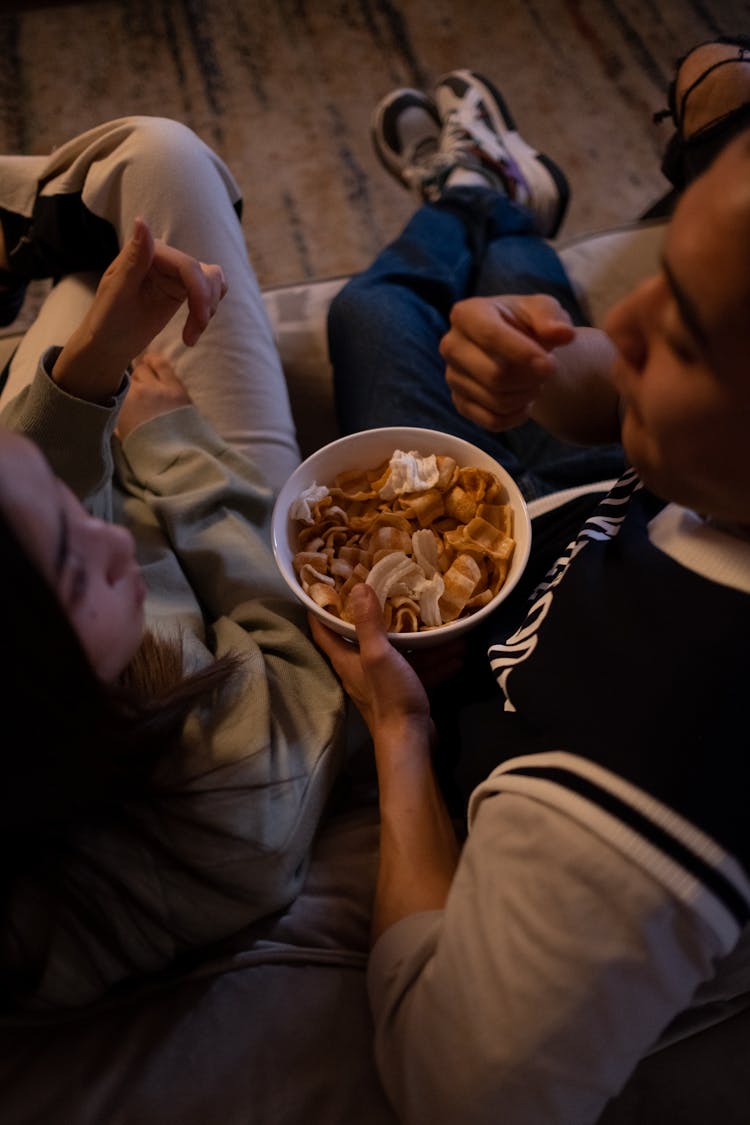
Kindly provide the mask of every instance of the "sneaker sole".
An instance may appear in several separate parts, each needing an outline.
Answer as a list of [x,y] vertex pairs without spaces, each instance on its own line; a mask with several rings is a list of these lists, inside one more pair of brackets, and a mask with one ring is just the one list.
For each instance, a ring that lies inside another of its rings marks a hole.
[[522,171],[524,162],[533,159],[544,167],[552,179],[558,198],[558,205],[548,229],[544,233],[545,237],[552,238],[557,234],[568,207],[570,196],[569,182],[562,169],[547,155],[536,150],[523,139],[518,131],[515,121],[503,96],[493,83],[482,75],[467,69],[453,71],[439,79],[437,85],[454,75],[483,89],[493,127],[500,136],[511,154],[517,161]]

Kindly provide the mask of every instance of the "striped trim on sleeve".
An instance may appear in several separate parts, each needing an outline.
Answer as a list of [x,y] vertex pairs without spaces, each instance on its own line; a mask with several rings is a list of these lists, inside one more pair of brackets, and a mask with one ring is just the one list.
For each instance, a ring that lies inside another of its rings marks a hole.
[[587,759],[561,750],[510,759],[497,768],[473,793],[469,808],[470,827],[482,802],[490,796],[512,791],[542,802],[577,820],[657,879],[672,894],[698,913],[715,931],[725,952],[731,950],[750,917],[750,882],[740,864],[711,837],[652,796],[617,775]]

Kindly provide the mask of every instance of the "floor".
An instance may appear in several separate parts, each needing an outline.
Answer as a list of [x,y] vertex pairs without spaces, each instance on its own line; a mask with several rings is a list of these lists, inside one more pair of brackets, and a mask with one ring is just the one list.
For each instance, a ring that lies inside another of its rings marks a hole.
[[375,101],[396,85],[429,89],[446,70],[466,65],[489,76],[505,93],[521,131],[565,168],[574,189],[562,236],[633,219],[665,191],[658,160],[670,126],[653,124],[652,113],[663,106],[675,58],[695,42],[750,25],[750,3],[731,0],[202,0],[83,0],[62,2],[6,0],[0,5],[0,39],[6,46],[5,64],[0,72],[0,144],[5,152],[44,152],[69,136],[111,117],[140,113],[173,116],[188,124],[229,162],[246,197],[245,227],[248,246],[262,285],[347,274],[363,267],[410,215],[415,201],[383,171],[372,150],[368,124]]

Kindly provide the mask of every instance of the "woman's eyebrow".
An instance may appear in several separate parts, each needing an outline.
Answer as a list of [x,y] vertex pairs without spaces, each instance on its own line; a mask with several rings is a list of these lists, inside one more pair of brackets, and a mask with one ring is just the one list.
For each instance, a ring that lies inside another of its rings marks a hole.
[[693,301],[684,290],[676,278],[666,258],[662,256],[661,267],[668,282],[672,294],[687,328],[704,351],[709,351],[708,335],[702,325]]

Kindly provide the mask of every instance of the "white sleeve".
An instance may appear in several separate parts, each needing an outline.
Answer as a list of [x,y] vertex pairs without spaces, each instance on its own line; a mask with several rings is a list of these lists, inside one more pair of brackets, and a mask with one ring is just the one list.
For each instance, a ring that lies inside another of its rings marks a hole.
[[376,1025],[376,1054],[382,1081],[404,1125],[567,1125],[594,1122],[674,1016],[688,1006],[698,984],[712,976],[721,943],[711,926],[653,877],[590,830],[555,809],[520,794],[502,793],[484,800],[479,807],[444,911],[413,915],[391,926],[374,945],[367,982]]

